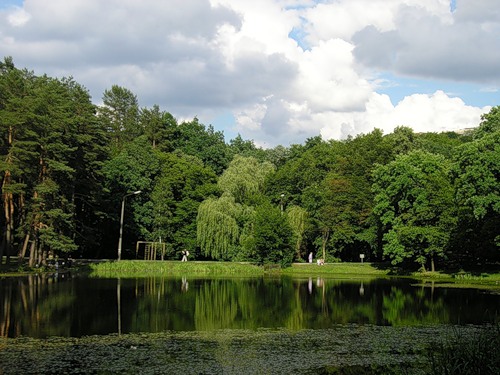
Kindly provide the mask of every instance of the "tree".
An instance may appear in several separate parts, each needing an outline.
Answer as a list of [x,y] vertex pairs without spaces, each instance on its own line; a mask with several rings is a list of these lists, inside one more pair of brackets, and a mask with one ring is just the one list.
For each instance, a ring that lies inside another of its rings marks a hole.
[[27,170],[31,169],[31,165],[25,161],[29,158],[25,155],[31,152],[31,140],[33,136],[30,132],[28,121],[30,114],[27,97],[32,93],[30,88],[35,78],[33,74],[26,71],[22,71],[15,68],[12,58],[8,57],[0,64],[0,123],[1,135],[0,150],[1,154],[0,167],[2,175],[2,198],[3,213],[1,222],[3,229],[2,242],[0,248],[0,260],[5,253],[9,262],[15,240],[14,235],[22,219],[22,211],[24,207],[23,198],[26,188],[22,175],[28,176]]
[[[150,196],[156,179],[160,174],[161,169],[159,152],[153,149],[146,136],[141,136],[124,146],[122,151],[104,164],[103,171],[105,178],[104,185],[109,193],[109,205],[106,230],[109,233],[118,233],[118,224],[120,208],[123,196],[130,192],[141,190],[142,193],[129,202],[127,207],[131,214],[125,216],[124,233],[133,233],[135,238],[148,238],[153,224],[154,208]],[[99,251],[114,249],[114,236],[108,236],[109,243],[105,244]],[[95,255],[102,258],[103,254],[99,253]],[[127,241],[130,248],[133,241]],[[123,243],[127,245],[126,236]]]
[[248,260],[255,256],[254,217],[255,206],[260,204],[263,198],[263,189],[266,176],[273,171],[273,166],[268,162],[260,163],[253,157],[236,156],[218,180],[218,187],[222,194],[220,198],[211,198],[201,204],[198,213],[198,242],[205,255],[217,259]]
[[406,258],[417,262],[424,270],[426,263],[430,261],[432,272],[435,268],[435,259],[443,257],[445,251],[456,222],[456,212],[453,197],[453,190],[450,178],[451,164],[444,157],[419,150],[397,156],[394,161],[375,169],[373,189],[375,194],[375,204],[374,211],[379,217],[384,227],[384,254],[390,258],[393,264],[401,264]]
[[72,120],[72,111],[70,91],[64,82],[44,76],[36,79],[33,89],[32,100],[27,100],[32,110],[30,121],[30,130],[36,135],[35,140],[31,142],[30,162],[35,166],[32,171],[37,177],[31,179],[32,183],[26,207],[26,223],[23,230],[26,236],[33,239],[30,255],[30,266],[44,261],[48,251],[63,253],[74,251],[77,247],[73,241],[74,225],[73,219],[74,206],[72,199],[75,169],[71,164],[71,157],[76,150],[73,140],[75,132],[75,124]]
[[491,109],[488,113],[482,115],[481,118],[482,120],[479,127],[474,130],[473,135],[474,139],[479,139],[486,135],[495,133],[500,130],[500,106],[496,106]]
[[176,137],[174,134],[177,127],[177,123],[174,117],[169,112],[161,111],[158,105],[154,105],[151,109],[147,108],[141,109],[139,121],[141,127],[144,131],[144,133],[150,141],[153,148],[159,148],[164,151],[173,151],[172,143],[172,139],[168,139]]
[[181,153],[171,153],[161,155],[161,173],[155,181],[151,199],[154,212],[153,225],[148,240],[157,240],[161,238],[163,242],[167,242],[173,249],[188,248],[191,254],[196,256],[197,244],[197,228],[196,224],[198,209],[201,202],[209,196],[215,195],[217,191],[215,173],[209,168],[204,166],[201,160],[193,156],[185,155]]
[[406,154],[415,149],[416,147],[416,139],[414,131],[410,127],[404,126],[399,126],[394,129],[393,133],[392,133],[387,136],[388,140],[392,143],[392,148],[394,155],[402,154]]
[[283,267],[287,267],[292,263],[294,255],[294,248],[292,240],[292,230],[285,215],[283,215],[280,209],[268,202],[260,205],[256,208],[254,236],[255,236],[255,246],[258,262],[262,264],[270,263],[275,264],[279,264]]
[[233,196],[226,194],[219,198],[210,198],[202,202],[199,207],[197,218],[197,239],[203,255],[214,259],[225,260],[229,260],[234,257],[240,234],[239,219],[243,211],[243,207],[235,201]]
[[138,136],[143,134],[143,131],[139,125],[139,109],[137,97],[128,89],[113,84],[110,90],[105,90],[102,98],[103,104],[99,109],[99,117],[108,131],[112,138],[112,147],[114,156],[121,150],[125,143],[131,141]]
[[213,126],[204,127],[196,118],[189,122],[184,122],[178,125],[175,134],[176,138],[173,142],[173,147],[189,155],[195,156],[202,160],[204,164],[211,167],[218,176],[226,169],[230,160],[230,152],[224,140],[224,136],[222,132],[214,130]]
[[325,180],[322,186],[325,190],[325,212],[331,222],[332,228],[332,234],[331,239],[333,247],[340,258],[344,260],[358,260],[360,253],[368,254],[377,252],[379,243],[377,222],[373,215],[373,194],[370,188],[373,182],[372,173],[375,165],[387,163],[393,159],[392,141],[389,136],[384,137],[381,130],[376,129],[370,133],[359,135],[352,139],[346,140],[338,149],[335,166],[331,167],[333,171],[326,175]]
[[474,141],[465,144],[457,148],[453,172],[453,176],[456,187],[456,198],[461,208],[460,223],[460,230],[457,234],[458,250],[464,254],[468,253],[467,262],[477,262],[478,258],[484,261],[498,261],[499,257],[500,237],[497,232],[500,225],[500,127],[500,112],[497,106],[487,115],[483,116],[484,120],[476,132]]
[[229,166],[220,177],[218,181],[218,185],[221,190],[232,195],[238,203],[248,203],[251,198],[255,195],[262,192],[264,188],[265,179],[274,169],[273,164],[266,162],[261,163],[253,157],[245,157],[237,155],[230,164]]
[[109,157],[109,137],[96,116],[96,106],[92,104],[89,92],[82,86],[71,79],[62,79],[68,90],[72,115],[69,120],[73,123],[74,134],[66,139],[76,150],[70,154],[70,164],[74,169],[73,179],[68,181],[67,189],[74,207],[74,240],[81,254],[90,254],[101,246],[104,235],[102,231],[105,208],[102,206],[104,195],[102,187],[104,183],[104,175],[102,171],[104,163]]
[[295,255],[297,259],[301,259],[302,255],[301,249],[302,247],[304,234],[308,223],[308,214],[306,210],[299,206],[293,205],[288,207],[286,211],[287,216],[290,227],[293,233],[293,236],[295,240]]
[[268,176],[265,187],[266,195],[272,197],[279,197],[282,193],[286,193],[289,204],[295,204],[303,207],[310,212],[310,208],[303,204],[303,194],[312,186],[316,186],[321,183],[327,173],[331,171],[336,159],[335,155],[337,142],[328,143],[321,141],[321,138],[314,138],[305,146],[292,146],[290,152],[290,157],[284,165]]
[[244,140],[239,133],[234,139],[230,140],[229,144],[229,148],[232,155],[238,155],[246,157],[253,157],[257,159],[262,162],[266,159],[266,151],[262,150],[261,148],[257,148],[252,140]]
[[2,249],[6,248],[9,253],[17,238],[21,242],[19,256],[23,258],[30,243],[30,263],[43,262],[47,252],[68,253],[95,240],[92,236],[97,232],[90,229],[98,227],[98,210],[102,179],[100,171],[101,163],[107,156],[107,138],[95,119],[95,108],[86,89],[70,78],[53,79],[46,76],[38,77],[28,71],[16,69],[10,58],[0,65],[0,125],[2,129],[2,155],[6,156],[2,163],[3,177],[2,182],[3,204],[6,227]]

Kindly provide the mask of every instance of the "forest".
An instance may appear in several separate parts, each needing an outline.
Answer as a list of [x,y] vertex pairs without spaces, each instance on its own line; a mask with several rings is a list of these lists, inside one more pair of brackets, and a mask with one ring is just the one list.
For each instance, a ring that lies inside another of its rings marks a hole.
[[181,122],[157,105],[141,108],[135,94],[126,88],[114,85],[103,93],[101,106],[95,105],[87,89],[72,78],[53,78],[16,67],[11,56],[0,61],[0,167],[2,193],[0,223],[2,230],[0,259],[28,259],[29,266],[44,264],[49,256],[117,259],[121,204],[126,202],[123,226],[123,258],[136,258],[136,241],[148,241],[165,244],[162,259],[180,259],[182,250],[187,249],[195,260],[240,261],[287,266],[294,262],[305,262],[310,252],[328,262],[359,262],[361,254],[368,262],[384,262],[409,270],[478,269],[500,263],[500,106],[493,107],[475,128],[464,132],[417,133],[403,124],[387,135],[378,129],[343,140],[324,140],[319,136],[307,139],[303,143],[264,149],[238,135],[226,143],[223,133],[194,119]]

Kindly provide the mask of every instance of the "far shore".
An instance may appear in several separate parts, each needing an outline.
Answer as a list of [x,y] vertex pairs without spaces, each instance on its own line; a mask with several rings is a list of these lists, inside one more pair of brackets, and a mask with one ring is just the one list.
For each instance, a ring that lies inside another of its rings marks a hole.
[[32,269],[21,267],[14,260],[10,265],[0,264],[0,277],[19,276],[37,273],[70,272],[80,272],[87,273],[93,277],[201,277],[246,277],[269,276],[314,277],[353,279],[404,277],[415,279],[423,286],[487,289],[495,293],[500,293],[500,271],[492,272],[465,271],[461,270],[456,272],[405,272],[386,263],[352,262],[326,263],[322,266],[315,263],[294,263],[289,267],[283,269],[276,265],[258,265],[246,262],[191,261],[183,262],[175,260],[157,261],[135,260],[123,260],[119,261],[106,259],[96,260],[77,259],[72,261],[71,267]]

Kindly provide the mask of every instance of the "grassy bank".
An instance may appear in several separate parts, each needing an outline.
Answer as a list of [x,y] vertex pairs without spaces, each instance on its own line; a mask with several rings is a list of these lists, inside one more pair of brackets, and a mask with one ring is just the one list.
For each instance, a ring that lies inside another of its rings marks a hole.
[[93,276],[104,277],[118,276],[123,277],[160,276],[164,275],[175,276],[203,275],[212,276],[261,276],[265,274],[297,276],[318,276],[348,278],[383,277],[389,274],[389,269],[380,268],[368,263],[336,263],[319,266],[315,264],[294,264],[290,267],[283,269],[273,266],[258,266],[250,263],[197,261],[184,262],[174,261],[154,261],[132,260],[123,260],[119,262],[114,261],[104,262],[89,265]]
[[371,263],[332,263],[319,266],[317,264],[301,263],[296,263],[290,267],[282,270],[281,273],[294,276],[309,275],[319,275],[332,277],[347,278],[383,277],[390,274],[391,270],[386,267],[379,266]]
[[154,261],[132,260],[123,260],[121,261],[112,261],[93,264],[89,265],[91,270],[91,275],[98,277],[136,277],[159,276],[260,276],[264,274],[265,269],[255,265],[245,263],[227,262],[204,262],[192,261],[188,262],[172,261]]

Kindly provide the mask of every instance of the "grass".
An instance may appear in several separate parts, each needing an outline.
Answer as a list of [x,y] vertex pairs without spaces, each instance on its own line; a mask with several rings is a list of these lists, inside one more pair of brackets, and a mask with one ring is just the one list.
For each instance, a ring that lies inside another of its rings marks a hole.
[[294,276],[309,275],[320,275],[324,276],[357,278],[362,277],[382,277],[390,275],[390,270],[386,268],[380,268],[373,264],[369,263],[331,263],[320,266],[316,264],[302,263],[296,263],[290,267],[282,270],[280,273]]
[[121,262],[113,261],[91,264],[90,267],[92,276],[101,277],[134,277],[157,276],[188,276],[192,275],[197,276],[260,276],[264,274],[264,268],[252,264],[231,262],[203,262],[193,261],[187,262],[169,261],[122,260]]
[[99,277],[106,277],[127,276],[131,277],[152,276],[156,275],[161,276],[167,275],[174,276],[204,275],[209,276],[260,276],[265,275],[314,276],[319,275],[327,277],[352,278],[381,277],[389,275],[389,269],[380,269],[368,263],[336,263],[319,266],[315,264],[294,264],[290,267],[283,269],[269,265],[259,266],[251,263],[195,261],[186,262],[172,261],[123,260],[119,262],[113,261],[90,264],[91,275]]

